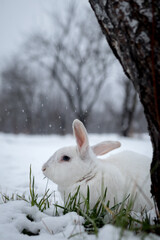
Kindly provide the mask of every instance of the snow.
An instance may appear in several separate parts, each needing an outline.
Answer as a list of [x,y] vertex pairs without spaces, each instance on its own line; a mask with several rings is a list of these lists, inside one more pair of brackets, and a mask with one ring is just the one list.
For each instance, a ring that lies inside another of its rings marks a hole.
[[98,5],[100,4],[95,4],[95,10],[97,15],[99,16],[100,20],[102,20],[103,22],[104,18],[108,17],[107,16],[104,10],[102,10],[100,6]]
[[130,21],[130,25],[133,30],[134,33],[136,33],[138,26],[138,21],[135,19],[131,19]]
[[[29,203],[22,200],[15,201],[8,201],[10,202],[0,204],[0,240],[21,240],[30,239],[47,240],[54,239],[58,240],[69,239],[81,239],[92,240],[97,239],[102,240],[107,238],[108,240],[115,239],[119,239],[121,230],[111,225],[107,225],[100,229],[97,237],[94,235],[88,235],[84,230],[83,223],[84,219],[73,212],[65,215],[61,215],[57,217],[53,216],[54,208],[53,204],[48,210],[41,213],[36,206],[31,207]],[[26,197],[29,193],[29,171],[30,163],[32,166],[32,172],[35,177],[35,181],[36,191],[39,195],[44,194],[47,181],[43,176],[41,169],[42,164],[59,148],[63,146],[75,145],[75,141],[71,135],[63,136],[58,136],[54,135],[48,136],[36,136],[20,135],[6,134],[0,133],[0,157],[1,161],[0,176],[0,193],[4,193],[11,196],[12,193],[25,194]],[[109,135],[103,134],[104,135],[90,134],[90,143],[95,144],[101,141],[108,140],[119,140],[122,144],[121,150],[120,148],[113,152],[124,150],[126,149],[135,151],[151,157],[152,155],[152,148],[148,135],[138,135],[133,138],[123,138],[113,134]],[[61,203],[61,200],[55,184],[50,182],[49,181],[48,186],[52,191],[55,191],[55,199],[52,200]],[[135,236],[132,232],[125,231],[122,239],[139,239],[139,236]],[[32,232],[40,235],[30,236],[20,233],[25,229],[29,230]],[[153,235],[148,235],[145,239],[160,239]],[[27,218],[29,215],[33,220]]]
[[[2,240],[5,239],[27,239],[31,238],[40,239],[64,239],[68,238],[72,234],[79,233],[84,231],[82,224],[83,222],[83,218],[79,216],[75,213],[70,213],[63,216],[58,217],[54,217],[48,216],[44,213],[41,213],[36,206],[31,208],[29,204],[23,201],[11,201],[5,204],[0,205],[0,210],[1,214],[0,219],[0,235]],[[36,237],[35,236],[31,237],[21,234],[23,229],[29,230],[35,234],[40,231],[40,235]],[[26,217],[27,215],[32,216],[34,220],[34,222],[31,221]]]

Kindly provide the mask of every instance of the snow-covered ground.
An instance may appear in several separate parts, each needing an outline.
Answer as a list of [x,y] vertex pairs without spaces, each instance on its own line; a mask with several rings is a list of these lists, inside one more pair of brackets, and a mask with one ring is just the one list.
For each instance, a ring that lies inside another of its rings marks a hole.
[[[42,164],[59,148],[63,146],[75,145],[75,141],[71,135],[63,136],[58,136],[54,135],[48,136],[36,136],[18,135],[6,134],[0,133],[0,161],[1,165],[0,170],[0,193],[4,193],[11,196],[12,193],[17,193],[22,196],[23,192],[27,196],[29,193],[29,168],[31,163],[32,168],[32,172],[35,177],[36,190],[39,195],[44,194],[47,181],[42,174],[41,169]],[[74,213],[69,213],[64,216],[56,217],[53,216],[53,210],[52,206],[47,212],[42,213],[35,207],[31,207],[30,204],[21,200],[19,201],[11,201],[4,204],[0,204],[0,240],[43,239],[47,240],[52,239],[84,239],[91,240],[96,239],[96,236],[92,235],[88,235],[84,231],[83,224],[83,218]],[[150,157],[152,156],[152,148],[148,135],[143,135],[132,138],[124,138],[114,135],[102,135],[90,134],[90,143],[95,144],[104,140],[118,140],[122,143],[122,147],[113,152],[116,152],[124,150],[132,150],[141,153]],[[99,240],[108,239],[119,239],[120,230],[110,225],[106,225],[99,231],[98,238]],[[48,186],[52,191],[55,191],[55,197],[58,202],[60,200],[56,185],[49,181]],[[37,232],[38,228],[40,231],[38,236],[30,236],[20,233],[24,229],[29,229],[33,232]],[[122,239],[139,239],[138,237],[126,231]],[[30,214],[34,219],[34,223],[25,217]],[[146,239],[152,239],[153,235],[148,235]],[[159,239],[155,235],[153,239]]]

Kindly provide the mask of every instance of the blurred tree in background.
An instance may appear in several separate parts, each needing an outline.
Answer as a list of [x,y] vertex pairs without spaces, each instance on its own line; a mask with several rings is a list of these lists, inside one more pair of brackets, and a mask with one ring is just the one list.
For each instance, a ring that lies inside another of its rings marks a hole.
[[135,114],[137,102],[137,94],[135,90],[132,85],[131,81],[126,77],[124,80],[124,85],[125,93],[122,110],[121,127],[121,132],[123,136],[128,136],[132,125],[133,119],[134,114]]
[[22,65],[23,64],[15,57],[2,73],[1,96],[1,106],[0,111],[1,121],[0,128],[1,131],[12,132],[16,133],[25,131],[29,133],[33,131],[33,114],[35,106],[35,98],[34,100],[35,95],[34,90],[35,92],[36,79],[33,74],[30,74],[29,69]]
[[[85,17],[81,19],[77,18],[77,7],[72,3],[68,8],[66,12],[67,14],[65,20],[54,17],[57,26],[60,31],[58,35],[53,38],[38,34],[31,37],[26,45],[26,48],[31,50],[28,53],[31,60],[35,61],[46,70],[50,73],[51,80],[53,84],[56,83],[66,100],[68,106],[74,117],[80,119],[86,126],[94,106],[97,101],[105,82],[107,79],[107,68],[111,59],[111,54],[110,49],[106,46],[104,38],[96,23],[91,28],[91,16],[86,11],[86,16],[89,15],[87,23]],[[98,47],[103,45],[103,51]],[[47,48],[47,52],[42,50]],[[106,56],[110,56],[107,59]],[[40,49],[42,49],[41,54]]]
[[1,74],[0,114],[0,131],[17,133],[21,132],[30,133],[50,133],[65,134],[71,132],[71,123],[75,117],[84,122],[90,132],[96,132],[100,133],[107,132],[116,132],[126,136],[130,135],[135,131],[146,131],[146,126],[141,105],[138,101],[134,90],[128,81],[122,74],[116,77],[120,80],[115,83],[110,79],[114,71],[112,67],[115,63],[115,59],[108,46],[90,9],[83,10],[81,17],[74,3],[72,3],[66,10],[63,18],[57,15],[52,15],[53,33],[47,34],[38,33],[32,34],[24,44],[24,48],[19,50],[16,56],[7,63]]

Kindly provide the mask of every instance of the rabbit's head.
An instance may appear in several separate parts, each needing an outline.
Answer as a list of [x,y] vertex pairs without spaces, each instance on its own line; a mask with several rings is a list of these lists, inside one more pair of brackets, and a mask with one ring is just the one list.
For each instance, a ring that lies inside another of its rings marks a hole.
[[120,142],[103,142],[91,147],[89,146],[89,142],[87,132],[82,122],[77,119],[73,121],[73,132],[76,140],[77,146],[73,147],[66,147],[62,148],[55,152],[51,158],[43,165],[42,170],[45,176],[47,177],[55,183],[62,186],[69,186],[77,182],[81,179],[87,174],[94,168],[96,167],[96,155],[102,155],[120,146]]

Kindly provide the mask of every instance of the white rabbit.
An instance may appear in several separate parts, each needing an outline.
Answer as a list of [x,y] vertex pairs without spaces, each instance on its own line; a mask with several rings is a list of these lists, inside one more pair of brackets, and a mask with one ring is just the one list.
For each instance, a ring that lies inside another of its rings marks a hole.
[[90,192],[90,203],[92,207],[94,205],[102,193],[102,189],[104,190],[107,186],[107,194],[106,201],[110,200],[110,207],[114,205],[115,202],[118,203],[124,200],[124,198],[130,194],[135,197],[134,206],[134,211],[139,211],[146,206],[146,210],[153,208],[153,203],[150,192],[150,184],[151,184],[149,171],[150,167],[150,159],[144,156],[134,152],[126,151],[110,156],[104,160],[105,159],[98,159],[96,156],[105,154],[114,149],[120,147],[120,143],[118,142],[108,141],[100,143],[90,148],[86,129],[82,123],[76,119],[73,123],[73,130],[75,138],[76,138],[77,146],[73,147],[65,147],[55,152],[53,156],[43,165],[42,170],[45,176],[58,185],[58,189],[63,200],[66,199],[69,193],[74,194],[78,186],[80,186],[80,193],[84,196],[86,196],[87,190],[87,186],[89,186]]

